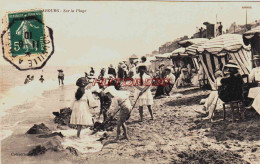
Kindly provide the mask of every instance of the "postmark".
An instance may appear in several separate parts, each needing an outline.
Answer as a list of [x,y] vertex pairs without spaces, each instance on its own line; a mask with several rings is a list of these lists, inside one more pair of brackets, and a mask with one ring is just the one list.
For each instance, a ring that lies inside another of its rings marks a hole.
[[44,18],[42,10],[39,9],[35,10],[26,10],[6,13],[5,17],[3,18],[4,30],[1,35],[2,49],[4,59],[6,60],[20,70],[38,69],[42,68],[54,53],[54,49],[53,30],[49,27],[44,24]]

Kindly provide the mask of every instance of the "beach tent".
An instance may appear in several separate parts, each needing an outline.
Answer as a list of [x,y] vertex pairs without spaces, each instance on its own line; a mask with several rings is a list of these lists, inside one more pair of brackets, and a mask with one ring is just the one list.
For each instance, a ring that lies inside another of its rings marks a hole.
[[183,62],[184,64],[185,65],[190,64],[193,69],[194,67],[197,71],[199,69],[199,65],[197,59],[195,55],[188,55],[190,54],[186,53],[186,49],[182,47],[183,48],[179,48],[173,51],[172,54],[171,59],[172,57],[172,62],[174,63],[175,67],[180,66],[180,65],[176,63]]
[[260,26],[256,26],[258,27],[252,29],[248,31],[243,34],[243,40],[245,44],[246,45],[252,44],[251,45],[252,57],[252,59],[254,55],[256,55],[260,56]]
[[208,78],[210,84],[214,89],[215,75],[215,71],[218,69],[222,69],[225,64],[231,59],[236,61],[239,67],[239,71],[241,75],[248,74],[249,74],[252,68],[251,65],[251,56],[250,47],[245,46],[243,42],[242,35],[236,34],[224,34],[210,40],[206,42],[197,49],[199,56],[201,62],[204,70]]
[[194,66],[197,69],[195,70],[199,70],[200,65],[199,64],[197,50],[197,48],[203,44],[210,39],[204,38],[196,38],[194,39],[188,39],[180,42],[177,44],[181,45],[181,46],[186,48],[185,50],[185,54],[189,54],[187,55],[193,58],[192,59]]

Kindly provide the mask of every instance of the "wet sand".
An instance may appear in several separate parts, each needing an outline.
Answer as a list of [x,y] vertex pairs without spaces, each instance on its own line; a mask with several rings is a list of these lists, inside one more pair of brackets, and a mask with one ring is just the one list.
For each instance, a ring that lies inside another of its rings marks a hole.
[[[103,147],[99,152],[83,154],[76,156],[67,151],[56,152],[48,150],[45,154],[33,157],[12,155],[12,152],[22,153],[26,153],[33,147],[27,145],[36,145],[47,140],[55,140],[54,138],[42,139],[29,135],[24,134],[33,124],[43,122],[52,130],[57,130],[57,126],[53,122],[53,117],[52,112],[66,106],[61,106],[66,101],[70,101],[67,94],[74,90],[67,86],[66,92],[59,90],[49,93],[49,97],[58,101],[62,99],[61,103],[48,103],[44,109],[22,113],[23,114],[10,114],[14,117],[6,118],[5,116],[3,121],[10,121],[11,118],[15,121],[20,120],[26,120],[13,127],[14,132],[12,136],[7,138],[2,141],[2,163],[13,163],[18,161],[21,163],[35,163],[40,160],[43,163],[80,163],[84,162],[91,163],[248,163],[260,163],[260,117],[253,111],[247,111],[247,117],[245,121],[236,121],[232,124],[230,110],[227,110],[227,120],[223,122],[222,115],[222,110],[216,112],[214,119],[211,123],[206,120],[202,120],[203,115],[194,111],[194,109],[203,108],[199,104],[200,100],[207,97],[210,91],[204,91],[197,88],[183,88],[173,92],[171,98],[156,99],[153,106],[154,116],[155,120],[150,120],[148,109],[144,107],[144,120],[142,123],[138,122],[139,118],[139,114],[137,108],[134,109],[130,118],[127,123],[128,128],[129,140],[121,140],[116,143],[110,143],[116,137],[116,128],[111,132],[107,132],[109,137],[102,141]],[[92,113],[99,113],[96,108]],[[176,98],[176,94],[181,95]]]

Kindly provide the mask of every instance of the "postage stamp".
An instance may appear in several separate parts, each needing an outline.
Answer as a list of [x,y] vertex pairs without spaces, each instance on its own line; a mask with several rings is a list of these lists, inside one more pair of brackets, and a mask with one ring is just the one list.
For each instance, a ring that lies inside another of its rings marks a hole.
[[12,12],[8,12],[3,19],[4,30],[1,36],[3,56],[4,58],[18,69],[21,70],[35,69],[39,69],[43,67],[52,55],[54,51],[53,30],[49,27],[44,24],[44,18],[42,10],[38,9],[39,10],[27,10]]

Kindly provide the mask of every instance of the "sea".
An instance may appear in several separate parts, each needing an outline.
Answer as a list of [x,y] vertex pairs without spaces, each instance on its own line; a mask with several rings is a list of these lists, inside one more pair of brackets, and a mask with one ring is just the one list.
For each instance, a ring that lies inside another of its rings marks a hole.
[[[76,83],[77,79],[85,76],[85,72],[89,72],[91,68],[83,66],[76,66],[72,67],[62,66],[46,66],[42,69],[36,70],[20,71],[12,66],[6,66],[0,65],[0,120],[1,124],[0,135],[0,142],[8,138],[15,140],[21,140],[23,143],[23,138],[19,137],[27,131],[33,124],[47,123],[53,122],[53,117],[52,112],[57,111],[65,107],[69,107],[74,100],[75,92],[77,88]],[[76,130],[63,130],[62,132],[66,137],[62,144],[65,146],[73,146],[83,153],[99,151],[102,147],[101,143],[96,141],[102,134],[95,136],[91,136],[89,129],[84,129],[82,132],[82,137],[80,140],[76,140],[72,137],[76,135]],[[60,86],[58,82],[58,70],[63,69],[65,75],[64,82],[64,86]],[[26,84],[23,83],[28,75],[34,76],[34,80]],[[45,80],[42,84],[39,80],[42,74]],[[96,73],[99,73],[99,69],[95,68]],[[93,147],[90,149],[85,149],[89,147]],[[25,149],[22,147],[21,151]]]
[[[77,79],[85,76],[85,72],[89,72],[90,68],[86,66],[76,66],[72,67],[64,66],[46,66],[42,69],[34,70],[21,71],[14,67],[10,65],[1,65],[0,68],[0,112],[0,116],[4,114],[5,111],[15,106],[31,102],[36,99],[40,97],[45,92],[49,90],[54,90],[60,87],[58,81],[58,69],[62,69],[65,75],[64,84],[69,85],[75,84]],[[34,76],[34,80],[27,84],[24,84],[25,78],[26,80],[27,75]],[[42,84],[39,80],[42,74],[45,80]]]

